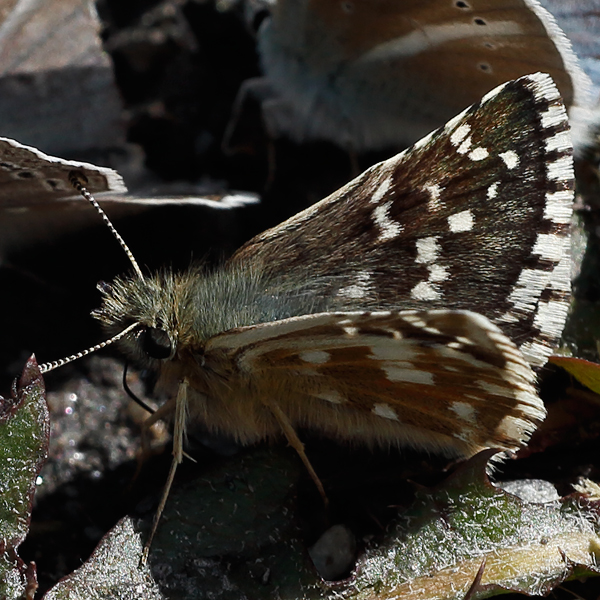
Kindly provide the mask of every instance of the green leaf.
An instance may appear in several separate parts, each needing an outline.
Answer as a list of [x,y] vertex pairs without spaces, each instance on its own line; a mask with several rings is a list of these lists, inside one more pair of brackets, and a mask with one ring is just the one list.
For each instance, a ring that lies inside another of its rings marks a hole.
[[0,398],[0,597],[7,599],[31,597],[37,586],[35,579],[35,569],[33,565],[26,566],[18,556],[17,549],[28,532],[31,515],[31,507],[38,474],[47,457],[50,427],[43,380],[35,359],[31,358],[26,365],[18,386],[9,399]]
[[[310,561],[299,529],[295,493],[299,464],[294,455],[279,449],[258,448],[219,463],[195,479],[177,487],[170,498],[150,554],[150,565],[163,594],[170,600],[218,597],[225,600],[247,598],[295,600],[315,598],[357,600],[463,599],[485,559],[483,573],[470,598],[483,598],[510,590],[533,595],[546,593],[568,578],[597,574],[595,566],[600,558],[600,503],[581,493],[548,503],[528,503],[490,484],[484,471],[493,451],[484,452],[464,464],[438,488],[419,490],[413,506],[388,525],[386,535],[374,540],[360,558],[352,579],[331,584],[320,579]],[[110,574],[111,565],[129,564],[123,590],[132,590],[141,543],[132,551],[122,542],[112,544],[113,556],[96,568],[98,575],[78,575],[85,597],[138,599],[135,593],[117,595],[117,587],[107,596],[108,585],[118,577]],[[48,596],[53,600],[71,598],[64,594]]]
[[79,568],[56,585],[44,596],[44,600],[72,600],[86,598],[97,600],[121,599],[126,600],[160,600],[164,598],[153,579],[147,565],[140,565],[143,547],[140,534],[136,531],[131,518],[125,518],[118,523],[102,540],[90,558]]
[[598,502],[583,503],[580,495],[574,495],[560,501],[542,504],[528,503],[491,485],[485,474],[485,466],[493,451],[485,451],[470,460],[439,488],[431,491],[421,491],[413,508],[398,518],[386,538],[369,549],[362,560],[349,598],[360,600],[375,598],[382,600],[400,597],[404,600],[445,599],[463,598],[475,578],[484,558],[485,564],[482,579],[471,598],[484,598],[507,590],[542,596],[566,579],[584,574],[597,574],[595,566],[600,558],[600,515]]
[[600,394],[600,365],[583,359],[577,358],[557,356],[552,356],[548,361],[559,366],[566,370],[582,384],[597,394]]

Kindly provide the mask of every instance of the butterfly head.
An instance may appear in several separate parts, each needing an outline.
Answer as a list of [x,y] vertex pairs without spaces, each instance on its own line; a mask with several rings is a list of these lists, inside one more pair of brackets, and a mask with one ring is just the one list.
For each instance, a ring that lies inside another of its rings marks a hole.
[[177,292],[180,283],[175,275],[167,271],[149,278],[129,277],[118,277],[110,285],[102,282],[98,285],[103,297],[101,307],[91,314],[101,321],[110,334],[114,335],[133,325],[137,325],[129,336],[123,337],[121,344],[128,356],[137,362],[151,366],[158,361],[174,359],[177,353],[180,336],[180,325],[178,317],[180,313],[177,309],[177,303],[180,296]]

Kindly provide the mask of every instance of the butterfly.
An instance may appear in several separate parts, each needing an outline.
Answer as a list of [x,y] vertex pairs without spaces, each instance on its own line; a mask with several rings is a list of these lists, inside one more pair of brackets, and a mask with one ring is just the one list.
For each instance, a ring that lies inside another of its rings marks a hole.
[[[591,102],[589,78],[582,70],[568,40],[550,13],[535,0],[504,2],[496,0],[436,0],[405,2],[386,0],[279,0],[257,4],[269,13],[257,32],[258,51],[264,76],[246,81],[240,90],[234,114],[240,114],[247,99],[252,96],[260,100],[266,128],[272,138],[285,136],[298,143],[325,139],[353,152],[398,148],[414,142],[501,83],[537,70],[549,73],[555,81],[570,112],[576,149],[586,144]],[[236,125],[234,117],[225,139],[232,138]]]
[[[549,75],[537,73],[506,83],[401,154],[376,165],[327,198],[246,243],[229,260],[216,269],[197,267],[178,274],[168,270],[147,276],[130,254],[135,273],[98,285],[104,300],[94,313],[112,337],[93,349],[41,367],[45,372],[115,341],[131,359],[157,372],[159,389],[170,398],[147,420],[150,425],[163,417],[174,421],[174,458],[167,488],[183,455],[183,437],[188,424],[196,421],[243,444],[284,436],[299,454],[323,495],[324,490],[308,459],[296,430],[305,427],[337,440],[384,446],[411,446],[463,458],[490,447],[511,451],[523,445],[546,413],[536,390],[534,369],[543,366],[560,337],[568,311],[570,288],[570,224],[574,187],[571,143],[566,110]],[[70,177],[87,198],[80,173],[71,172]]]

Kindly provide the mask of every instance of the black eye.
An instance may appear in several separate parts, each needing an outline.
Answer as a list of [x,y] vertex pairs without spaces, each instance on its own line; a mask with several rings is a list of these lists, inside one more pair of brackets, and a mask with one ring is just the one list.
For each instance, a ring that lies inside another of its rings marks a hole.
[[148,327],[141,332],[138,339],[142,350],[151,358],[160,359],[168,358],[171,354],[172,348],[171,341],[168,335],[164,330],[152,327]]

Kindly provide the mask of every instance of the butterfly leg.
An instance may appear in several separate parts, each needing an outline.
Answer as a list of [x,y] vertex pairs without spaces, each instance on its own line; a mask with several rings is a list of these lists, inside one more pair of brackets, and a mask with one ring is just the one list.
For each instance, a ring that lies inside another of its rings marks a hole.
[[141,430],[141,435],[142,457],[145,457],[148,453],[150,445],[149,438],[149,433],[152,426],[165,417],[171,414],[176,408],[176,398],[172,398],[166,402],[156,410],[143,422]]
[[304,445],[298,436],[287,416],[276,402],[267,402],[267,405],[277,420],[289,444],[295,449],[316,486],[327,508],[329,502],[324,487],[308,458],[305,452]]
[[[147,560],[152,541],[155,534],[171,488],[178,465],[182,462],[183,456],[183,442],[185,434],[188,407],[187,403],[188,401],[187,396],[188,382],[184,379],[180,383],[175,401],[175,415],[173,441],[173,458],[168,476],[159,505],[155,514],[151,532],[145,545],[141,560],[141,564],[145,564]],[[170,400],[147,420],[151,424],[156,421],[155,417],[160,413],[162,409],[168,406],[172,409],[172,400]]]

